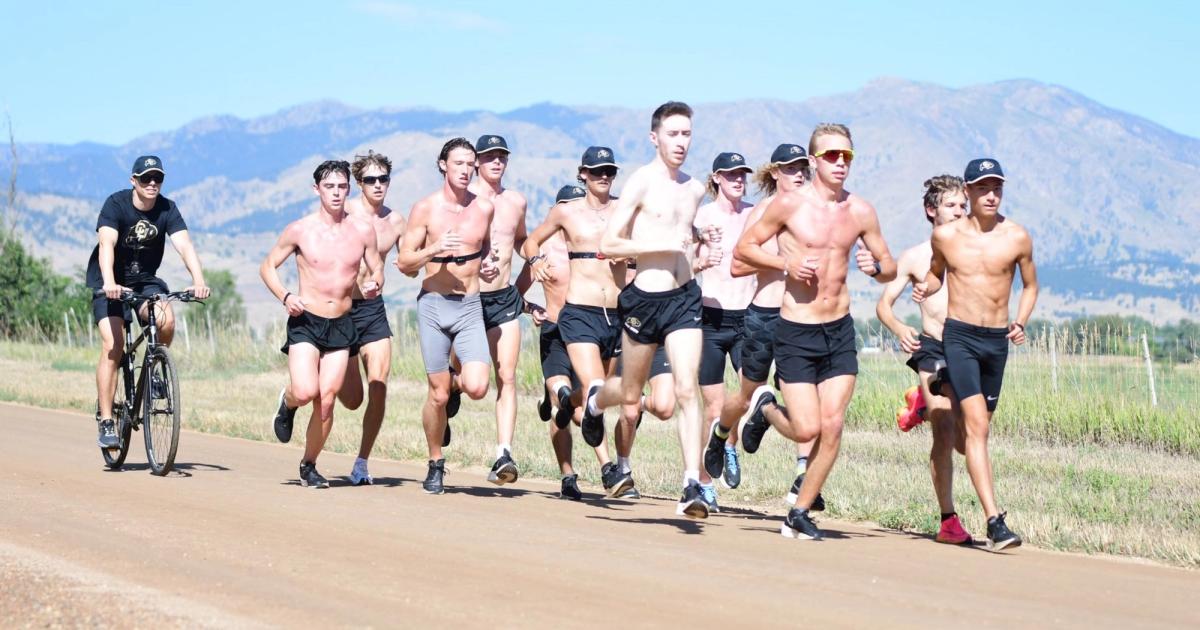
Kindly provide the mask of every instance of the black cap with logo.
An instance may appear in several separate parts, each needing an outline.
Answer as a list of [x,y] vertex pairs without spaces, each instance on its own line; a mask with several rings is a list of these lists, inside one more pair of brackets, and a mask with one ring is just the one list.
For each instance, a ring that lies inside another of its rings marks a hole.
[[712,172],[719,172],[743,170],[747,172],[753,172],[753,168],[747,165],[746,161],[742,154],[734,152],[722,152],[714,159],[712,167]]
[[557,192],[555,204],[562,203],[582,198],[584,197],[586,193],[582,187],[577,185],[565,185]]
[[132,168],[132,176],[139,176],[151,171],[157,171],[165,175],[160,158],[153,155],[139,156],[134,162]]
[[614,154],[610,147],[596,146],[590,146],[585,151],[581,159],[580,168],[595,168],[603,166],[618,166],[615,161]]
[[989,158],[978,158],[970,161],[965,169],[963,179],[966,184],[972,184],[987,178],[996,178],[1002,181],[1006,181],[1000,164],[997,160]]
[[476,155],[499,150],[510,153],[506,140],[502,136],[489,134],[486,134],[479,137],[475,146]]
[[795,144],[780,144],[773,152],[770,159],[771,164],[778,165],[789,164],[801,160],[808,161],[808,155],[806,151],[802,146]]

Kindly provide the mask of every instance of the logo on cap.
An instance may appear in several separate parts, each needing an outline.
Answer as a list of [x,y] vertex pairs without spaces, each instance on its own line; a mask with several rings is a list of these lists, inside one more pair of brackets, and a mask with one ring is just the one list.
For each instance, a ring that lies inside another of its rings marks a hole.
[[602,149],[597,152],[598,157],[602,158],[606,158],[610,156],[610,152],[604,149]]
[[991,170],[995,166],[993,162],[987,161],[983,161],[979,166],[980,170],[984,171]]
[[584,191],[579,187],[577,186],[572,188],[572,193],[575,194],[580,195],[584,194]]
[[730,158],[731,162],[740,162],[744,161],[741,155],[734,153],[736,154],[732,154]]
[[152,167],[157,165],[157,161],[153,158],[147,158],[144,162],[144,166],[147,167]]
[[495,145],[500,143],[500,139],[495,136],[491,136],[488,140],[487,144],[491,145]]
[[792,146],[790,149],[790,153],[793,154],[797,154],[801,153],[801,151],[800,147],[796,146]]

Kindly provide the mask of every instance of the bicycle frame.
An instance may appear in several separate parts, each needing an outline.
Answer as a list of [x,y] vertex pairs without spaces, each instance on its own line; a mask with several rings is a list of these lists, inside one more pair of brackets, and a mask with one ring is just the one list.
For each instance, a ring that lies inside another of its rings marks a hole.
[[[142,356],[143,365],[150,350],[159,345],[157,338],[156,303],[162,301],[160,294],[148,298],[143,302],[147,307],[147,323],[140,327],[139,334],[133,338],[133,320],[124,322],[125,337],[124,352],[121,365],[125,378],[125,405],[129,420],[135,429],[139,427],[143,410],[142,399],[145,389],[145,371],[135,363],[138,348],[145,340],[147,353]],[[134,318],[138,317],[135,310]]]

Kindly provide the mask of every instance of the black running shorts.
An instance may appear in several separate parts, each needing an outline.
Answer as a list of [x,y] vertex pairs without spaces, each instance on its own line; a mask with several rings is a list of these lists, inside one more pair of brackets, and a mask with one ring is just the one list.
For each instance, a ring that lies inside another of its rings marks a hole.
[[833,321],[820,324],[803,324],[781,319],[778,324],[774,349],[777,375],[784,384],[801,383],[818,384],[833,377],[845,375],[855,375],[858,371],[854,325],[852,317],[848,315]]
[[692,280],[680,287],[662,292],[646,292],[631,284],[620,293],[618,304],[619,317],[625,331],[634,341],[644,344],[663,344],[667,335],[678,330],[701,327],[701,291],[696,281]]
[[306,343],[313,345],[323,354],[329,352],[348,349],[351,356],[358,355],[358,337],[354,322],[348,312],[334,319],[317,316],[307,311],[298,316],[288,317],[286,342],[281,348],[281,352],[288,354],[290,347],[295,344]]
[[729,310],[711,307],[702,307],[702,326],[703,336],[701,360],[699,370],[699,382],[701,386],[720,384],[724,382],[726,356],[736,372],[741,367],[741,351],[746,310]]
[[514,284],[495,291],[480,291],[480,298],[483,310],[484,330],[499,326],[507,322],[517,319],[523,311],[524,305],[521,295]]
[[601,358],[606,361],[615,356],[619,356],[621,349],[621,337],[619,319],[615,310],[597,306],[589,306],[566,303],[559,313],[558,323],[559,333],[565,344],[582,343],[590,343],[599,346]]
[[758,306],[751,304],[747,310],[743,325],[744,333],[740,351],[741,373],[746,380],[758,383],[766,382],[774,356],[774,347],[776,330],[780,317],[780,307],[771,308]]
[[544,381],[556,376],[565,376],[570,378],[573,383],[577,383],[565,346],[561,337],[558,324],[547,320],[542,323],[540,329],[539,342],[541,365]]
[[[652,379],[658,376],[671,373],[671,367],[666,350],[664,345],[658,345],[654,353],[648,376],[648,379]],[[615,373],[616,376],[622,376],[623,361],[618,363]]]
[[943,340],[949,380],[956,397],[961,401],[976,395],[983,395],[988,411],[994,411],[998,403],[1008,351],[1007,328],[995,328],[978,326],[947,318],[943,331]]
[[386,307],[382,296],[369,299],[353,299],[350,315],[358,335],[358,345],[361,346],[382,339],[387,339],[393,335],[387,318]]
[[[98,323],[109,317],[121,317],[124,321],[132,322],[133,312],[129,305],[120,300],[109,300],[104,294],[93,298],[92,302],[94,323]],[[124,286],[139,296],[144,297],[169,292],[167,285],[162,279],[155,277],[144,283],[131,283]]]
[[921,333],[919,337],[920,347],[905,364],[915,372],[935,373],[937,362],[945,363],[945,354],[942,341]]

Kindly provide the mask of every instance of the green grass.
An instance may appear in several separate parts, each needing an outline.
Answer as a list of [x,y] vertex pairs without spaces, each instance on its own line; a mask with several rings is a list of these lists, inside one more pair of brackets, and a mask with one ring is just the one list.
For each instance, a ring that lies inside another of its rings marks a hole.
[[[1052,391],[1044,354],[1022,350],[1012,355],[991,444],[998,496],[1012,526],[1032,544],[1054,549],[1141,557],[1200,569],[1200,439],[1193,413],[1200,390],[1200,374],[1193,366],[1158,366],[1160,407],[1148,408],[1144,367],[1133,358],[1070,356],[1059,365],[1059,392]],[[894,415],[902,392],[914,379],[898,355],[861,355],[861,370],[841,457],[826,488],[830,517],[871,522],[928,536],[937,530],[936,506],[928,476],[929,431],[924,425],[905,435],[894,429]],[[259,338],[232,329],[213,341],[193,338],[190,352],[179,339],[173,348],[179,364],[187,429],[273,442],[270,424],[277,390],[286,379],[285,356],[277,350],[281,331]],[[0,368],[11,377],[0,381],[0,399],[88,413],[93,409],[95,348],[0,340]],[[394,321],[397,332],[387,418],[375,451],[376,456],[407,460],[426,459],[418,411],[424,397],[424,371],[411,321]],[[515,453],[524,475],[555,479],[560,475],[549,445],[547,426],[533,412],[540,393],[535,336],[526,333],[518,377],[521,391]],[[744,456],[745,482],[738,490],[721,492],[721,502],[783,512],[782,497],[792,481],[793,446],[770,433],[758,455]],[[466,401],[454,422],[456,439],[447,452],[451,484],[465,475],[482,475],[494,455],[494,413],[490,395],[485,401]],[[662,497],[676,494],[681,470],[675,425],[648,419],[641,429],[633,457],[639,488]],[[969,532],[982,537],[983,519],[960,457],[956,457],[955,500]],[[328,450],[347,453],[357,451],[360,413],[339,408]],[[575,465],[583,481],[599,485],[595,456],[577,439]],[[186,460],[186,439],[180,454]]]

